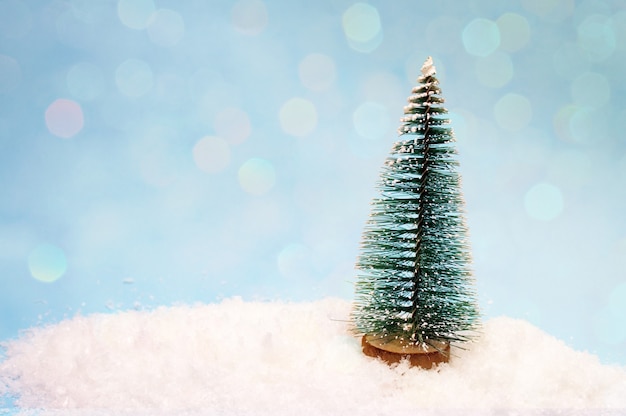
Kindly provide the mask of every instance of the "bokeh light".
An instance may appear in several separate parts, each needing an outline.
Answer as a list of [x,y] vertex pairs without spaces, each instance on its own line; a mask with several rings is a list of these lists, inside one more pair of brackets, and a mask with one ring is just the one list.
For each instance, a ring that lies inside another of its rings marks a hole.
[[67,99],[57,99],[46,108],[45,115],[46,128],[54,135],[63,138],[71,138],[81,131],[84,125],[84,118],[81,106],[75,101]]
[[125,95],[132,98],[138,98],[148,93],[152,88],[154,83],[153,72],[149,64],[141,60],[132,58],[125,61],[118,66],[115,73],[116,84],[119,90]]
[[376,102],[367,101],[358,106],[353,115],[353,121],[356,132],[361,136],[367,139],[372,140],[380,139],[387,135],[392,127],[390,121],[387,109],[382,105]]
[[249,35],[258,35],[266,28],[269,19],[266,6],[264,2],[260,0],[240,0],[232,7],[232,22],[237,31]]
[[383,38],[383,33],[379,14],[377,9],[373,6],[369,4],[357,2],[350,6],[344,13],[342,17],[342,26],[350,47],[360,52],[370,53],[379,46]]
[[563,196],[561,190],[557,187],[548,183],[538,183],[529,189],[526,193],[524,199],[524,206],[528,215],[532,218],[543,221],[550,221],[558,217],[562,212],[564,208]]
[[613,14],[610,19],[610,23],[612,28],[612,31],[615,37],[616,43],[616,49],[618,52],[626,50],[626,10],[621,10],[614,13]]
[[154,44],[165,47],[173,47],[181,40],[184,35],[185,29],[184,21],[180,14],[170,9],[158,9],[150,17],[147,27],[147,31],[150,39]]
[[209,173],[214,173],[224,170],[230,164],[231,152],[228,144],[223,138],[211,136],[206,136],[199,140],[194,146],[192,151],[193,159],[197,167],[203,171]]
[[250,136],[252,129],[250,120],[248,114],[244,111],[238,108],[232,107],[227,107],[220,111],[215,117],[214,126],[217,135],[225,139],[231,144],[238,144],[242,143]]
[[266,194],[268,192],[274,187],[276,179],[276,175],[274,167],[272,163],[262,158],[251,158],[244,163],[239,169],[238,174],[239,183],[242,189],[247,193],[258,196]]
[[532,117],[532,107],[528,99],[523,95],[512,93],[508,93],[498,100],[494,107],[494,116],[499,126],[506,130],[513,131],[517,131],[528,125]]
[[555,114],[553,118],[553,125],[556,135],[562,140],[568,142],[573,140],[570,129],[570,121],[573,115],[577,110],[579,106],[569,104],[560,108]]
[[117,11],[120,21],[129,28],[139,30],[146,28],[152,15],[156,9],[154,2],[151,0],[119,0],[117,6]]
[[577,27],[578,39],[577,39],[579,47],[585,52],[586,57],[590,60],[595,62],[604,60],[611,56],[616,47],[616,41],[611,20],[606,16],[597,14],[593,14],[585,18]]
[[284,103],[279,112],[279,118],[282,129],[289,134],[298,137],[304,137],[310,134],[316,127],[318,119],[316,107],[313,103],[306,99],[295,97]]
[[575,107],[575,111],[571,115],[569,122],[569,133],[571,138],[577,143],[590,145],[597,144],[603,137],[606,133],[607,129],[606,120],[605,122],[606,114],[601,110],[596,110],[595,108],[588,106]]
[[16,88],[19,84],[21,79],[21,70],[19,65],[17,61],[13,58],[9,56],[0,54],[0,94],[9,92]]
[[329,89],[335,80],[336,74],[335,63],[329,56],[318,53],[313,53],[306,56],[300,63],[298,67],[299,78],[302,84],[307,88],[313,91],[323,91]]
[[0,36],[14,39],[23,37],[31,30],[32,24],[32,14],[26,2],[15,0],[7,0],[3,1],[0,1]]
[[462,38],[465,49],[469,54],[481,57],[487,56],[494,52],[500,45],[500,32],[497,24],[491,20],[483,18],[477,18],[468,23],[463,30],[462,34]]
[[499,88],[504,86],[510,82],[513,77],[514,69],[513,64],[508,54],[500,52],[495,52],[487,56],[476,60],[475,67],[476,76],[480,83],[491,88]]
[[510,52],[514,52],[519,50],[526,46],[529,43],[531,30],[527,19],[520,14],[508,12],[503,14],[496,20],[496,24],[499,30],[500,36],[500,48],[505,51]]
[[50,283],[55,281],[65,274],[67,267],[67,261],[64,251],[60,248],[51,244],[41,244],[34,248],[28,256],[28,267],[32,276],[37,280],[43,282]]
[[93,64],[85,62],[80,62],[71,67],[66,76],[66,83],[69,91],[72,96],[80,100],[89,101],[96,99],[104,92],[105,84],[104,75],[101,69],[97,66]]
[[575,79],[571,85],[571,93],[574,104],[581,106],[587,106],[596,108],[600,108],[609,102],[611,89],[609,82],[605,76],[601,74],[592,72],[586,72]]

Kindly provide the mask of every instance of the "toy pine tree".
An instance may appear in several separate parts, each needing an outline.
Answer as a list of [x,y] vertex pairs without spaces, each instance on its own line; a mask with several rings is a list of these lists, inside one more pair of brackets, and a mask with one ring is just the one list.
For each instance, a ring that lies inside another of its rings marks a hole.
[[355,305],[351,316],[355,332],[363,336],[363,346],[365,354],[378,356],[389,362],[399,361],[403,356],[409,356],[413,364],[428,368],[434,363],[448,360],[450,343],[468,341],[468,334],[477,327],[479,314],[469,265],[471,260],[463,211],[464,203],[460,189],[460,178],[453,134],[448,121],[431,57],[422,66],[422,74],[418,79],[419,85],[413,88],[399,128],[400,140],[394,144],[381,173],[378,187],[381,195],[373,200],[371,213],[363,235],[360,256],[357,263],[358,274]]

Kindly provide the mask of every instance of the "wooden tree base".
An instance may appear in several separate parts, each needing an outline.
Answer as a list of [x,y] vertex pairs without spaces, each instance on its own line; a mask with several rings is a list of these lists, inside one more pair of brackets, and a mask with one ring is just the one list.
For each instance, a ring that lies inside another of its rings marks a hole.
[[450,344],[447,342],[435,341],[431,341],[431,345],[410,343],[403,340],[396,340],[386,341],[371,335],[363,335],[362,342],[363,353],[368,356],[379,358],[389,364],[397,363],[406,357],[412,366],[416,366],[426,369],[430,369],[437,364],[448,362],[450,354]]

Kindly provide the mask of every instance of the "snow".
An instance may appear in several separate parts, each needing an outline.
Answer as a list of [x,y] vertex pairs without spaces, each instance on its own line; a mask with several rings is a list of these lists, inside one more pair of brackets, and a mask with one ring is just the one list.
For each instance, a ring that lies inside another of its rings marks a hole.
[[432,57],[429,56],[424,63],[421,69],[422,76],[426,77],[435,75],[436,71],[436,69],[433,63]]
[[[347,320],[351,306],[349,301],[330,298],[308,303],[246,302],[239,299],[229,299],[217,304],[163,307],[150,311],[132,311],[76,317],[45,327],[32,328],[17,339],[5,343],[5,358],[0,364],[0,394],[17,396],[16,404],[26,413],[35,408],[37,415],[248,415],[379,415],[417,414],[421,415],[512,414],[544,414],[555,409],[626,409],[626,368],[602,365],[594,355],[576,351],[525,321],[502,317],[485,321],[481,335],[464,349],[454,348],[451,362],[429,371],[410,367],[405,363],[392,367],[361,353],[359,340],[350,334]],[[470,413],[459,409],[474,409]]]

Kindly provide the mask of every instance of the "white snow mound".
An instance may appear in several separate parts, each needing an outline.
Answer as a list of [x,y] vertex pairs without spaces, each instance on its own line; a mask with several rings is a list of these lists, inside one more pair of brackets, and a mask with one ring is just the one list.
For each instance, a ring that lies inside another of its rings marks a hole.
[[[392,367],[362,354],[359,340],[348,333],[349,301],[326,299],[309,303],[247,302],[231,298],[218,304],[191,306],[162,307],[152,311],[136,311],[76,317],[50,326],[32,329],[17,339],[4,343],[5,357],[0,364],[0,394],[18,396],[16,403],[23,409],[39,409],[37,415],[147,414],[230,415],[338,415],[397,415],[402,413],[419,415],[504,414],[501,409],[528,409],[535,415],[550,409],[626,409],[626,368],[601,365],[594,355],[575,351],[525,321],[498,317],[485,323],[481,336],[463,350],[454,348],[451,362],[431,371],[408,367],[406,362]],[[476,409],[473,414],[458,409]]]

